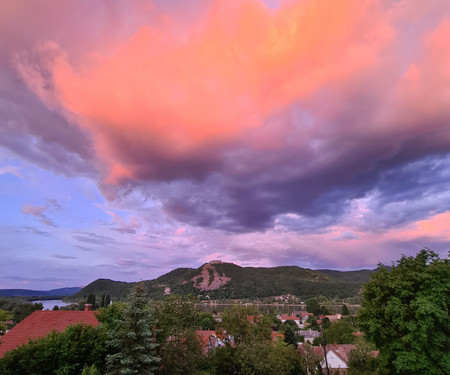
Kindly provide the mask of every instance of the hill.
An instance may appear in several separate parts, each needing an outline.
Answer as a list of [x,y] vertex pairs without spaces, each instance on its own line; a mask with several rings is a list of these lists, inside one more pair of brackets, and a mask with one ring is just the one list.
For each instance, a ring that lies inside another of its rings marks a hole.
[[[143,282],[148,295],[152,298],[159,299],[169,292],[184,295],[191,293],[205,298],[220,299],[261,298],[291,294],[304,299],[319,295],[343,298],[357,295],[363,283],[369,280],[371,270],[347,271],[322,270],[317,271],[294,266],[288,266],[267,268],[241,267],[234,264],[215,261],[205,264],[196,269],[186,268],[176,269],[153,280],[148,280]],[[90,294],[100,295],[107,294],[116,299],[123,299],[134,284],[104,279],[98,279],[87,286],[71,297],[75,298],[86,298]]]
[[369,281],[371,272],[372,274],[376,270],[371,270],[363,269],[365,270],[347,271],[343,271],[324,269],[317,270],[317,271],[328,275],[341,280],[352,282],[359,282],[364,283]]
[[0,289],[0,296],[3,297],[45,297],[56,296],[60,297],[74,295],[72,294],[76,293],[82,289],[79,287],[71,287],[65,288],[54,289],[47,291],[38,290],[18,289]]

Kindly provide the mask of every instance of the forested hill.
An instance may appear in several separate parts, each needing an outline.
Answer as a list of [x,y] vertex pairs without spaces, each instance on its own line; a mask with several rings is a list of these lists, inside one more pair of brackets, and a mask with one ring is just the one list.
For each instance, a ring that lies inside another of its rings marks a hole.
[[[227,299],[260,298],[290,294],[297,296],[303,299],[319,295],[344,298],[356,295],[364,282],[368,281],[371,270],[351,271],[336,271],[328,270],[316,271],[295,266],[288,266],[268,268],[241,267],[231,263],[212,262],[207,263],[196,269],[186,268],[176,269],[153,280],[144,281],[145,289],[151,298],[159,299],[169,292],[184,295],[190,293],[213,299]],[[98,279],[87,286],[71,297],[74,298],[87,298],[90,294],[101,295],[109,295],[116,299],[123,299],[134,284],[104,279]]]

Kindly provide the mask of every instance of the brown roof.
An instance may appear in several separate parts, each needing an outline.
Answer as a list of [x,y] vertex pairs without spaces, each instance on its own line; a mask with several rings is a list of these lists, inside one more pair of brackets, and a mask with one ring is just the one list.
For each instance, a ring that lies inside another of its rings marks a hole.
[[88,324],[96,327],[99,323],[95,317],[94,311],[68,311],[60,310],[58,311],[35,311],[0,338],[0,359],[6,352],[26,343],[31,339],[44,337],[53,330],[59,332],[63,331],[66,327],[80,323]]
[[341,358],[345,363],[348,363],[349,355],[350,351],[356,348],[356,345],[350,344],[333,344],[331,345],[326,345],[326,351],[333,350],[337,356]]

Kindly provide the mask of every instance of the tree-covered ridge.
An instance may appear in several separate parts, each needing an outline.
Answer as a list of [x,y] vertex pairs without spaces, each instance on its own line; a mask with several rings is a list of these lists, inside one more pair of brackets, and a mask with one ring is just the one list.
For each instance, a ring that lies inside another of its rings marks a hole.
[[[154,299],[161,299],[169,289],[171,293],[183,295],[191,294],[216,299],[262,298],[290,294],[306,299],[318,295],[344,298],[356,295],[361,288],[363,280],[368,281],[370,272],[366,270],[343,272],[339,272],[337,277],[326,273],[294,266],[288,266],[268,268],[241,267],[231,263],[209,263],[208,270],[214,269],[217,276],[231,279],[217,289],[205,291],[200,287],[200,283],[206,284],[203,278],[205,265],[196,269],[184,268],[176,269],[153,280],[143,281],[147,294]],[[85,298],[91,294],[99,295],[108,294],[115,299],[123,299],[130,290],[133,284],[103,279],[99,279],[90,284],[74,295],[73,298]],[[212,284],[214,280],[208,280],[207,285]]]

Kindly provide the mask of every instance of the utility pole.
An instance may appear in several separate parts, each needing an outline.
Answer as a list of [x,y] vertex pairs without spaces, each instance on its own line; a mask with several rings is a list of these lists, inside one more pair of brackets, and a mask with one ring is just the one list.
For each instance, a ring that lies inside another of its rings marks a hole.
[[324,340],[322,328],[322,326],[320,322],[319,329],[320,327],[321,338],[324,354],[325,361],[327,373],[327,375],[330,375],[328,364],[326,353],[326,350]]

